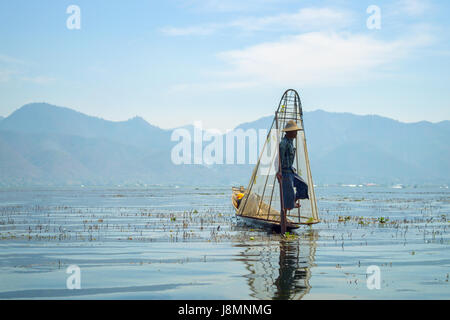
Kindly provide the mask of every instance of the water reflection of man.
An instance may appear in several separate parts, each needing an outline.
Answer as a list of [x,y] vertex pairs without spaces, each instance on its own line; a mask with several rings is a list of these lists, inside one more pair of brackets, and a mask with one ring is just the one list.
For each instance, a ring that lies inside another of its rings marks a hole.
[[306,276],[305,272],[298,268],[298,258],[295,253],[300,249],[296,247],[288,242],[280,242],[279,275],[274,284],[277,288],[272,299],[277,300],[284,300],[293,298],[296,292],[301,292],[307,289],[301,282],[305,281]]
[[[297,131],[301,130],[293,120],[290,120],[282,131],[286,133],[282,139],[279,146],[281,165],[281,173],[277,172],[277,177],[280,183],[282,183],[283,201],[284,208],[287,210],[300,207],[300,205],[297,201],[301,199],[309,199],[308,192],[308,186],[304,180],[297,174],[293,165],[296,149],[293,143],[297,136]],[[296,191],[294,193],[294,187]]]
[[[310,287],[309,281],[311,276],[310,269],[314,264],[316,245],[318,235],[316,231],[312,229],[302,235],[303,239],[298,239],[298,241],[289,241],[283,240],[279,242],[274,242],[267,246],[252,245],[248,246],[242,254],[241,260],[244,262],[249,273],[246,277],[248,277],[248,284],[252,292],[251,297],[259,299],[271,299],[275,300],[294,299],[302,299],[305,295],[309,293]],[[246,245],[242,243],[240,246]]]

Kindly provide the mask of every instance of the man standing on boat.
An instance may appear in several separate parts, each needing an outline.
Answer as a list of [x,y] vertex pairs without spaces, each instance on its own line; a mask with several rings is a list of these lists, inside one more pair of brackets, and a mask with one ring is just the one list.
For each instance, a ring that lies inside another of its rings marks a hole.
[[[297,201],[300,199],[309,199],[308,192],[308,186],[304,180],[297,174],[293,165],[294,162],[296,149],[293,143],[297,136],[297,131],[301,130],[293,120],[290,120],[282,131],[286,133],[282,139],[279,146],[281,165],[281,174],[278,170],[277,176],[278,180],[282,185],[283,199],[284,207],[287,211],[301,206]],[[294,188],[296,189],[294,193]]]

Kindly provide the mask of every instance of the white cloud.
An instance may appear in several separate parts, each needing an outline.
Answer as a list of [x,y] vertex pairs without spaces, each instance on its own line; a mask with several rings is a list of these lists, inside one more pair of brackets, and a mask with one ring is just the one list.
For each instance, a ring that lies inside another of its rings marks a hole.
[[0,82],[7,82],[16,80],[28,82],[41,85],[47,84],[53,82],[55,79],[51,77],[40,75],[35,76],[30,74],[28,70],[30,65],[33,65],[29,62],[25,61],[6,55],[0,54]]
[[220,53],[219,57],[232,67],[221,75],[227,77],[233,82],[251,81],[256,82],[260,85],[289,85],[293,86],[336,85],[359,81],[375,75],[382,67],[391,67],[399,60],[408,56],[417,48],[430,44],[434,40],[427,34],[415,34],[414,37],[390,41],[384,40],[379,40],[368,34],[358,34],[327,32],[311,32],[294,36],[286,37],[279,41],[264,43],[239,50],[234,50]]
[[335,10],[328,8],[304,8],[293,14],[282,14],[259,18],[249,18],[233,21],[229,25],[249,31],[257,31],[267,29],[287,29],[300,31],[301,30],[321,29],[331,27],[335,29],[349,25],[353,18],[349,11]]
[[22,60],[2,54],[0,54],[0,82],[6,82],[10,81],[13,77],[19,73],[17,70],[19,66],[20,68],[24,63]]
[[12,57],[6,55],[0,54],[0,63],[11,64],[25,64],[25,62],[19,59]]
[[248,17],[234,20],[230,22],[209,24],[176,28],[177,27],[166,27],[159,30],[167,35],[174,36],[201,35],[209,35],[223,29],[236,29],[242,32],[250,32],[270,30],[273,31],[284,31],[288,30],[296,32],[304,32],[314,30],[322,30],[328,28],[338,29],[349,25],[354,19],[353,14],[347,11],[327,8],[304,8],[294,13],[287,13],[263,17]]
[[424,0],[400,0],[397,4],[398,7],[400,11],[405,13],[411,16],[418,16],[423,14],[430,8],[430,4],[428,1]]
[[409,17],[416,19],[421,17],[432,10],[433,6],[429,0],[397,0],[387,4],[382,8],[382,12],[383,16],[389,17],[393,19],[396,19],[398,23],[402,23],[404,19]]
[[20,78],[20,79],[24,81],[31,82],[33,83],[42,85],[51,83],[52,82],[56,79],[51,77],[45,76],[25,76]]
[[[435,41],[428,25],[408,25],[408,35],[398,35],[396,39],[378,38],[381,34],[372,32],[352,33],[343,31],[356,23],[356,12],[340,9],[334,9],[326,8],[304,8],[292,13],[287,13],[263,17],[249,17],[221,24],[217,23],[195,27],[166,29],[166,34],[177,35],[193,35],[197,34],[208,35],[223,29],[234,29],[240,32],[277,31],[285,35],[292,34],[276,41],[266,42],[240,49],[222,52],[217,55],[225,64],[222,72],[215,72],[216,81],[206,83],[184,84],[174,85],[173,90],[191,90],[207,88],[211,90],[242,88],[267,85],[294,86],[344,85],[377,77],[381,78],[393,74],[397,62],[405,61],[419,49],[427,46]],[[396,14],[407,13],[411,15],[425,12],[429,6],[427,1],[411,0],[398,0],[395,4]]]
[[209,35],[215,32],[217,28],[217,26],[210,24],[212,25],[208,25],[189,27],[182,28],[170,27],[165,27],[160,29],[161,32],[167,35],[171,36],[175,36],[202,35]]
[[16,72],[11,70],[0,70],[0,82],[8,82],[11,78]]
[[176,84],[169,87],[169,93],[174,94],[182,92],[191,92],[196,91],[194,92],[206,91],[210,92],[215,91],[231,90],[238,89],[244,89],[254,87],[260,83],[257,81],[229,81],[221,79],[223,80],[211,81],[206,83],[202,82],[196,83],[186,83]]
[[179,0],[179,5],[185,8],[191,8],[195,10],[210,12],[246,12],[262,10],[268,10],[276,8],[280,6],[284,3],[293,2],[293,0],[226,0]]

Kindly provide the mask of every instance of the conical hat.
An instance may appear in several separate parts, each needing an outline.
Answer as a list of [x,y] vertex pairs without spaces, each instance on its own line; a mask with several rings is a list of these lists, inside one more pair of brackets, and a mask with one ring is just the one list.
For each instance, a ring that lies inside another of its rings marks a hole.
[[301,130],[297,125],[295,121],[291,120],[285,125],[285,128],[281,131],[285,132],[290,131],[297,131]]

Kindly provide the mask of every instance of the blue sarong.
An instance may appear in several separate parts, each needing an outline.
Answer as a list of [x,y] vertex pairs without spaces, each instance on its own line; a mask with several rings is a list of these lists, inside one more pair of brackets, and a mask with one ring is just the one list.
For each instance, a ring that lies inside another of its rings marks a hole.
[[[295,202],[299,199],[309,199],[308,192],[308,186],[304,180],[296,173],[292,170],[282,170],[282,183],[283,199],[284,209],[291,209],[295,207]],[[294,186],[295,188],[295,194],[294,191]]]

